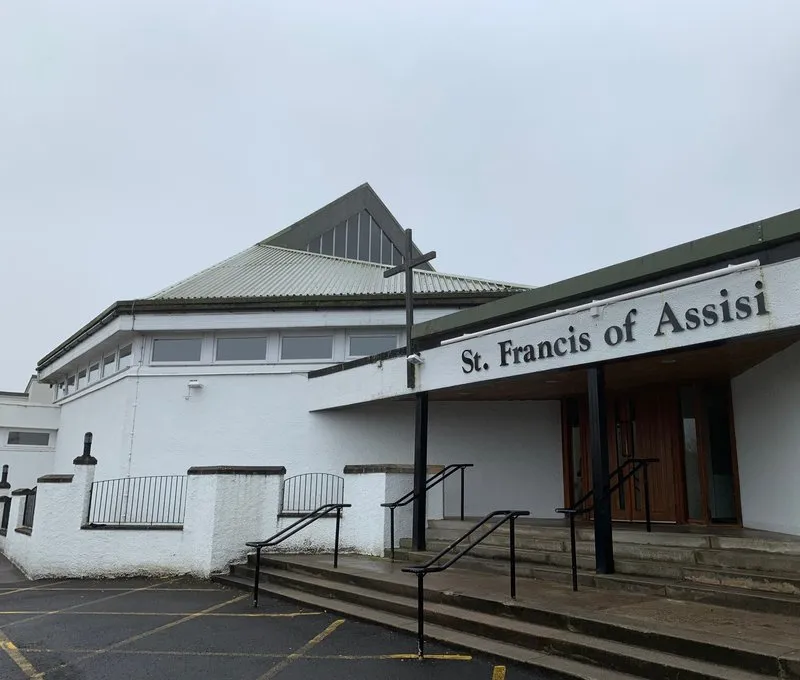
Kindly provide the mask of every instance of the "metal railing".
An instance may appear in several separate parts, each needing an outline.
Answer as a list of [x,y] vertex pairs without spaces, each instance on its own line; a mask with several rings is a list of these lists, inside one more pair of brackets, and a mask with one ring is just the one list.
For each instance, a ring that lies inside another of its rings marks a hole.
[[335,504],[342,504],[344,497],[344,478],[336,475],[325,473],[307,473],[284,479],[282,494],[281,515],[305,515],[324,505]]
[[[509,521],[510,596],[513,600],[516,596],[516,558],[515,535],[515,522],[518,517],[531,515],[529,511],[513,510],[498,510],[490,513],[478,522],[464,534],[450,544],[436,555],[423,564],[402,568],[403,572],[416,574],[418,579],[417,597],[418,615],[418,654],[421,659],[424,655],[424,576],[429,573],[440,572],[446,570],[487,538],[504,524]],[[437,562],[456,549],[476,531],[495,518],[500,519],[465,548],[452,556],[441,565]]]
[[[628,459],[609,474],[609,479],[617,478],[616,483],[602,496],[601,500],[607,499],[626,481],[642,469],[643,473],[643,481],[646,531],[651,533],[651,516],[648,465],[659,462],[659,459],[651,458],[642,458],[638,459]],[[594,496],[594,487],[569,508],[557,508],[555,511],[569,517],[570,523],[570,533],[572,584],[573,591],[578,591],[578,578],[575,517],[591,512],[594,508],[593,504],[587,507],[581,507]],[[631,470],[623,474],[623,469],[630,465]]]
[[[425,493],[442,482],[457,471],[460,470],[460,519],[464,521],[465,497],[465,469],[475,466],[473,464],[449,464],[426,480],[424,491]],[[390,509],[390,541],[391,559],[395,560],[395,510],[399,507],[403,507],[414,501],[418,496],[413,489],[396,501],[388,503],[382,503],[380,507],[385,507]]]
[[3,505],[2,512],[2,516],[0,520],[0,535],[4,536],[8,534],[7,533],[9,522],[9,518],[11,506],[11,497],[0,497],[0,501]]
[[33,529],[37,490],[36,486],[26,494],[24,505],[22,521],[21,526]]
[[351,507],[351,504],[339,503],[333,503],[320,506],[307,515],[265,540],[247,542],[246,546],[256,548],[256,560],[253,589],[253,606],[258,608],[258,596],[260,569],[261,552],[263,548],[278,545],[313,523],[335,511],[336,515],[336,521],[334,551],[334,568],[338,568],[339,543],[342,508]]
[[94,526],[136,524],[151,525],[179,525],[183,524],[186,505],[187,477],[180,475],[160,476],[132,477],[93,482],[91,492],[87,523]]

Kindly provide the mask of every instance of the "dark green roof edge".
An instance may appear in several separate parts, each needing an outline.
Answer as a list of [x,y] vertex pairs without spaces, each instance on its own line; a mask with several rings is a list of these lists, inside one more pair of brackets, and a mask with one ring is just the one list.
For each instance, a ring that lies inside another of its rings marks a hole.
[[[343,221],[362,210],[367,210],[377,222],[386,235],[402,253],[405,247],[405,231],[383,201],[368,183],[364,183],[275,234],[261,241],[256,245],[272,245],[297,250],[303,250],[309,242]],[[430,263],[425,263],[417,268],[421,270],[436,271]],[[414,243],[413,248],[414,258],[422,254],[419,248]]]
[[520,319],[555,305],[605,293],[629,286],[643,284],[651,280],[719,262],[791,241],[800,240],[800,208],[692,241],[557,282],[513,295],[479,306],[415,325],[411,336],[429,342],[483,329]]
[[[139,313],[167,313],[265,311],[276,309],[284,309],[382,307],[402,307],[405,303],[405,296],[401,294],[383,295],[294,296],[243,298],[181,299],[142,299],[115,302],[37,362],[37,371],[41,371],[65,353],[88,338],[117,317]],[[421,294],[415,296],[417,306],[424,307],[447,306],[472,306],[481,305],[500,297],[509,295],[508,291],[455,293],[450,292]]]

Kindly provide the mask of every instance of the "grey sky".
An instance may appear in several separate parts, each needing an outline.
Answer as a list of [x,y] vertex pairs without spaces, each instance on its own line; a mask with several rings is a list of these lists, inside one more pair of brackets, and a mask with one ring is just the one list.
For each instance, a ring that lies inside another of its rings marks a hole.
[[39,358],[113,301],[147,295],[252,244],[368,180],[423,249],[438,249],[437,269],[539,285],[800,206],[800,4],[797,0],[541,1],[354,1],[158,0],[4,0],[0,7],[0,312],[3,321],[0,389],[22,389]]

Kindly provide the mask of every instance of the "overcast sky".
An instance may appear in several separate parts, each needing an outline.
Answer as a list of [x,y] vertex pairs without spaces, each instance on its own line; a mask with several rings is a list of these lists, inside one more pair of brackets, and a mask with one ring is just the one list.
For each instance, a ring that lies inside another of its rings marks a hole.
[[22,390],[38,359],[112,302],[149,294],[255,243],[367,180],[424,250],[436,248],[438,270],[541,285],[800,206],[800,2],[796,0],[581,0],[292,1],[244,0],[1,0],[0,13],[0,390]]

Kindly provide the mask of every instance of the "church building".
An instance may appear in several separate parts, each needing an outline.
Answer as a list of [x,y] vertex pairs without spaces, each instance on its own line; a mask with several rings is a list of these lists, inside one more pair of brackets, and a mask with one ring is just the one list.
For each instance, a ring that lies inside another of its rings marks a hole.
[[[52,400],[35,415],[2,427],[47,431],[48,469],[31,474],[11,464],[11,487],[35,488],[37,475],[69,472],[88,432],[96,464],[93,484],[107,483],[104,493],[131,502],[133,479],[184,478],[191,469],[281,469],[284,506],[290,480],[318,476],[337,489],[331,498],[350,502],[359,492],[354,473],[403,469],[397,495],[424,487],[427,476],[444,466],[463,465],[426,509],[425,494],[415,500],[416,520],[405,519],[404,530],[422,547],[430,515],[480,517],[499,508],[522,509],[541,520],[563,520],[576,505],[619,482],[584,520],[602,528],[598,541],[610,541],[612,523],[743,527],[800,536],[800,503],[792,487],[800,472],[800,433],[792,413],[800,391],[800,211],[788,213],[542,287],[439,273],[366,183],[271,237],[149,297],[113,303],[40,360],[37,381],[50,387]],[[374,520],[383,538],[364,547],[354,535],[348,549],[381,554],[395,545],[378,502]],[[411,260],[413,289],[407,297],[403,266]],[[407,311],[413,311],[410,343]],[[183,480],[175,496],[187,493]],[[327,536],[316,548],[330,548]],[[604,551],[598,542],[598,569]]]

